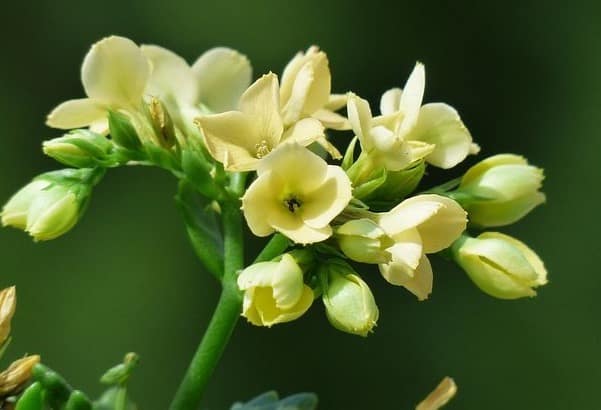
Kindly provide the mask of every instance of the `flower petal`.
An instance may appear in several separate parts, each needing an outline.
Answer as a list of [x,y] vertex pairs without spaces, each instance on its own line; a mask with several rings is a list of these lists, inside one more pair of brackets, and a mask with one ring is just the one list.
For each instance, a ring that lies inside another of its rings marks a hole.
[[372,124],[372,114],[370,108],[369,103],[365,100],[350,92],[347,104],[348,119],[352,128],[359,140],[363,150],[367,152],[371,151],[373,148],[373,142],[370,135]]
[[404,134],[413,128],[417,122],[423,97],[425,86],[425,70],[423,64],[417,62],[407,81],[400,97],[399,108],[404,114],[404,119],[401,125],[399,132],[402,136]]
[[191,105],[195,104],[198,99],[198,89],[196,77],[188,64],[183,58],[167,49],[153,45],[141,45],[141,52],[148,58],[152,65],[152,72],[146,90],[147,93],[164,100],[166,96],[174,97],[178,102]]
[[487,158],[481,161],[469,169],[462,178],[461,185],[467,185],[479,177],[491,168],[502,165],[528,165],[527,160],[521,156],[513,154],[499,154]]
[[347,105],[348,97],[348,93],[344,93],[346,94],[330,94],[327,104],[324,107],[325,109],[333,111],[337,111],[341,109]]
[[197,78],[199,95],[201,102],[214,112],[220,112],[237,109],[240,97],[250,84],[252,79],[252,68],[247,57],[233,49],[222,47],[210,49],[200,56],[193,65],[192,69]]
[[95,43],[84,59],[81,72],[83,85],[88,96],[115,107],[126,107],[136,105],[140,102],[150,74],[150,66],[148,61],[136,44],[127,38],[112,36]]
[[268,216],[286,212],[284,205],[277,196],[282,187],[278,185],[278,178],[274,179],[269,170],[258,177],[249,187],[242,198],[242,207],[245,218],[250,229],[254,235],[262,237],[267,236],[274,232],[274,228],[268,220]]
[[443,205],[439,210],[428,219],[420,224],[417,228],[421,236],[424,249],[424,253],[435,253],[447,248],[465,231],[467,222],[467,214],[457,202],[449,198],[436,195],[420,195],[426,197],[432,197],[428,199],[437,201]]
[[208,150],[215,159],[223,164],[227,170],[244,171],[255,169],[259,161],[257,154],[259,144],[261,144],[261,137],[258,133],[256,126],[252,118],[240,112],[231,111],[224,113],[200,117],[195,120],[200,128],[205,140],[206,145]]
[[271,148],[275,147],[281,140],[283,131],[283,123],[280,114],[279,89],[277,75],[270,73],[263,76],[252,84],[244,93],[240,100],[240,111],[241,111],[253,118],[260,140],[265,140]]
[[307,225],[316,228],[320,228],[328,225],[337,215],[341,213],[351,200],[352,196],[351,182],[345,172],[340,167],[329,165],[325,181],[319,188],[307,195],[305,202],[300,209],[302,218]]
[[340,130],[350,130],[351,128],[350,124],[347,118],[330,110],[326,109],[319,109],[312,114],[312,117],[320,121],[325,127],[329,129]]
[[485,201],[468,206],[470,222],[476,225],[485,225],[488,227],[494,227],[512,224],[521,219],[537,206],[544,203],[547,200],[545,194],[540,192],[533,192],[529,194],[511,201]]
[[281,142],[295,142],[303,146],[306,146],[316,141],[320,138],[325,136],[323,125],[318,120],[311,118],[305,118],[297,122],[287,129],[282,138]]
[[417,123],[413,130],[406,137],[407,139],[421,141],[435,146],[433,152],[427,156],[426,161],[435,166],[446,169],[453,167],[465,159],[469,153],[473,144],[471,135],[461,120],[456,110],[447,104],[439,103],[431,103],[421,107]]
[[82,99],[77,99],[64,102],[58,106],[48,115],[46,124],[52,128],[65,129],[71,129],[89,126],[97,121],[104,119],[107,115],[106,107],[94,100],[87,98]]
[[386,91],[382,96],[380,102],[380,110],[381,114],[385,116],[394,114],[400,111],[400,103],[402,92],[401,88],[393,88]]

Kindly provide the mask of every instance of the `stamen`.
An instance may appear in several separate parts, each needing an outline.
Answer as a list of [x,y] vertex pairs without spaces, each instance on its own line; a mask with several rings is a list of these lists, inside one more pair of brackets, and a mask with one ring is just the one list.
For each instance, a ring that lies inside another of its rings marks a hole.
[[255,145],[256,152],[256,156],[259,160],[265,156],[271,152],[271,148],[266,140],[262,140],[261,142]]
[[301,202],[296,198],[292,197],[284,201],[285,205],[291,213],[293,213],[298,209],[301,207]]

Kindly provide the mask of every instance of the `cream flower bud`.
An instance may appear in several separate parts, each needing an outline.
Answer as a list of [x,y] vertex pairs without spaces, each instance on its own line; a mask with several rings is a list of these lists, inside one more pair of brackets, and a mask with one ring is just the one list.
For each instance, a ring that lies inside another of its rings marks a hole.
[[536,295],[534,288],[547,284],[547,272],[542,261],[536,253],[519,240],[497,232],[486,232],[475,238],[464,236],[453,245],[452,249],[455,260],[466,272],[471,279],[481,290],[490,295],[502,299],[514,299],[524,297],[531,297]]
[[534,208],[545,201],[545,196],[540,190],[544,178],[542,169],[529,165],[525,158],[510,154],[501,154],[487,158],[469,169],[462,179],[459,187],[456,192],[457,198],[468,212],[470,222],[483,227],[493,227],[511,224],[522,218]]
[[394,242],[376,223],[368,219],[358,219],[347,222],[336,229],[335,237],[342,252],[351,259],[359,262],[376,264],[389,262],[391,258],[391,254],[386,249],[392,246]]
[[289,254],[283,254],[280,261],[259,262],[248,267],[241,272],[237,280],[238,286],[244,293],[242,316],[246,317],[253,325],[270,327],[275,324],[295,320],[307,311],[313,302],[314,297],[312,289],[303,283],[303,272],[294,258]]
[[452,378],[446,376],[433,391],[421,402],[416,406],[416,410],[438,410],[449,402],[455,395],[457,391],[457,386]]
[[31,377],[33,367],[40,362],[40,356],[36,355],[31,355],[15,361],[5,370],[0,373],[0,396],[6,396],[19,392],[24,385],[28,382]]
[[329,165],[321,158],[302,146],[293,143],[283,145],[262,160],[257,171],[258,177],[249,187],[242,199],[244,215],[251,231],[258,236],[267,236],[277,230],[295,242],[305,244],[323,241],[332,235],[332,229],[329,224],[336,216],[342,212],[351,199],[351,183],[341,167]]
[[16,289],[13,285],[12,287],[6,288],[0,291],[0,346],[4,344],[8,337],[10,333],[11,329],[11,321],[15,311],[16,305]]
[[43,142],[43,151],[47,155],[66,165],[81,168],[100,166],[113,166],[117,164],[116,158],[111,158],[111,154],[113,150],[113,146],[112,142],[103,136],[87,130],[79,129],[60,137]]
[[76,224],[84,209],[91,192],[91,188],[99,181],[105,171],[98,169],[91,169],[85,168],[80,170],[68,169],[47,173],[39,176],[19,191],[7,202],[2,211],[2,226],[12,226],[26,231],[37,241],[53,239],[67,232]]
[[366,337],[376,324],[379,316],[379,312],[373,296],[368,286],[359,276],[355,274],[351,267],[341,261],[328,262],[321,270],[323,291],[323,300],[326,310],[326,314],[331,324],[336,328],[345,332]]

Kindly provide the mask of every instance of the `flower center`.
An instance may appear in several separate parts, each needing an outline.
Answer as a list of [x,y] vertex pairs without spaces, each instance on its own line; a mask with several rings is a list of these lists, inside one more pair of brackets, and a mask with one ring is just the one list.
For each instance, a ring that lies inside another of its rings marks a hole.
[[294,197],[290,197],[284,200],[284,204],[289,211],[289,212],[294,213],[300,208],[302,204],[301,201]]
[[255,144],[256,153],[256,157],[259,159],[263,158],[265,156],[271,152],[271,148],[266,140],[262,140],[257,144]]

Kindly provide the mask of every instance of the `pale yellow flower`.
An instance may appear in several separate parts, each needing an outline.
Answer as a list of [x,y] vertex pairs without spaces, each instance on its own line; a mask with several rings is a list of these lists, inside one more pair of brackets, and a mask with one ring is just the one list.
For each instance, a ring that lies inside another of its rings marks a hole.
[[476,238],[464,237],[452,246],[453,252],[456,262],[462,267],[477,286],[486,293],[492,296],[503,299],[514,299],[524,297],[532,297],[536,295],[534,288],[547,284],[547,272],[542,261],[535,252],[522,242],[512,237],[496,232],[484,232]]
[[305,53],[299,52],[288,64],[283,71],[280,91],[283,116],[285,125],[290,125],[303,118],[312,117],[321,121],[326,128],[342,130],[350,129],[348,121],[345,117],[334,112],[346,105],[346,95],[331,95],[331,77],[327,55],[316,46],[311,46]]
[[16,288],[13,286],[3,289],[0,293],[0,346],[4,345],[10,334],[11,330],[11,323],[16,307]]
[[243,308],[242,315],[255,325],[269,327],[275,324],[295,320],[307,311],[313,302],[314,297],[312,289],[303,283],[303,273],[293,257],[289,254],[284,254],[278,262],[273,261],[256,263],[248,267],[241,272],[237,280],[238,286],[244,293]]
[[320,138],[324,138],[324,130],[322,125],[319,121],[312,118],[306,118],[297,122],[285,130],[280,111],[279,89],[277,76],[273,72],[263,76],[249,87],[241,97],[239,107],[240,111],[231,111],[213,115],[201,116],[196,121],[204,136],[207,148],[213,157],[224,165],[228,171],[248,171],[256,169],[259,165],[259,161],[280,144],[294,142],[304,145],[308,145]]
[[450,246],[461,234],[465,230],[467,221],[466,213],[459,204],[448,198],[437,195],[425,194],[407,199],[388,212],[378,216],[378,222],[381,227],[396,243],[387,250],[393,255],[390,263],[379,265],[380,271],[385,279],[392,284],[402,286],[417,296],[419,300],[425,300],[432,291],[433,275],[431,266],[426,254],[438,252]]
[[425,85],[425,69],[421,63],[417,63],[405,85],[404,89],[394,88],[384,93],[380,103],[381,116],[373,119],[367,102],[355,96],[349,97],[348,108],[349,121],[361,142],[362,149],[367,152],[371,152],[390,170],[400,170],[413,161],[423,158],[432,165],[443,168],[451,168],[463,160],[470,153],[476,153],[479,149],[472,141],[472,137],[455,110],[447,104],[439,103],[422,104]]
[[416,410],[438,410],[449,402],[457,393],[457,386],[452,378],[446,376],[433,391],[421,402],[416,406]]
[[242,199],[244,215],[251,230],[256,236],[267,236],[276,231],[280,232],[297,243],[305,244],[323,241],[332,235],[332,229],[329,224],[346,206],[352,198],[350,181],[342,169],[337,166],[328,165],[324,160],[307,149],[297,144],[284,144],[264,158],[259,164],[257,169],[258,177],[250,186]]
[[47,125],[54,128],[69,129],[84,127],[89,127],[96,132],[103,133],[108,130],[107,112],[119,110],[135,111],[141,102],[151,70],[150,64],[137,45],[127,38],[114,36],[103,39],[92,46],[91,50],[85,56],[81,71],[81,78],[87,98],[66,101],[55,108],[49,115],[47,119]]

